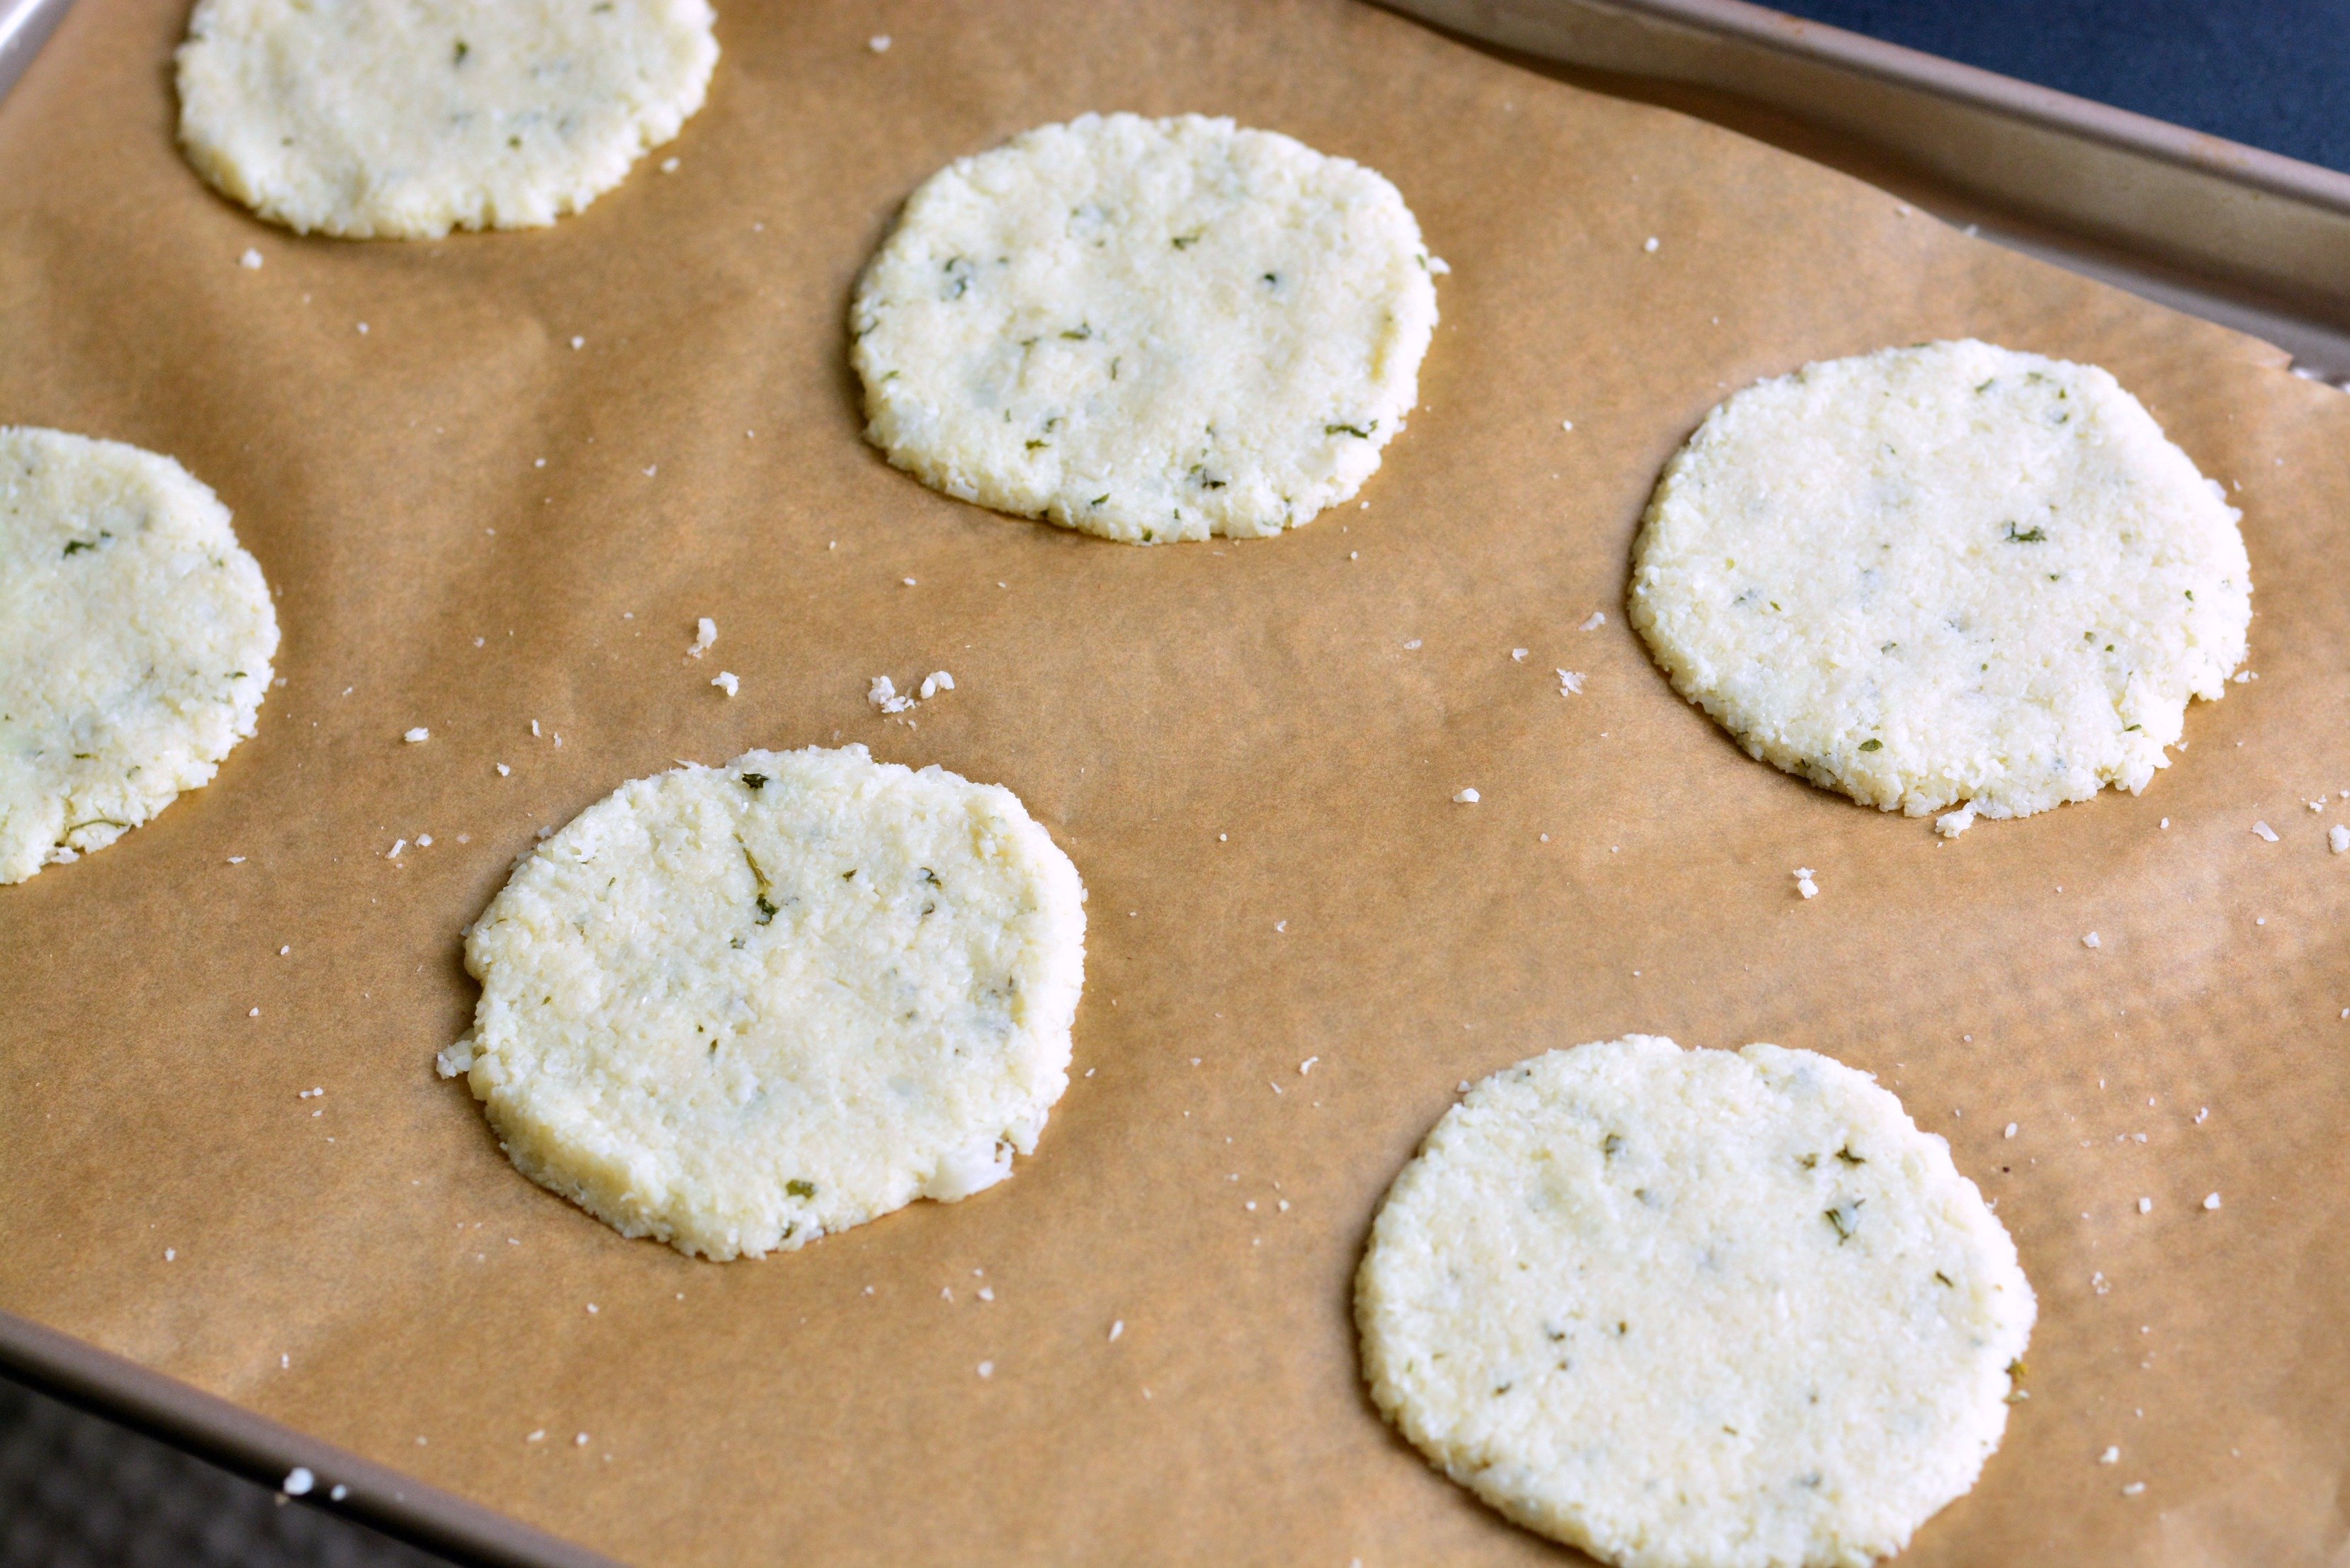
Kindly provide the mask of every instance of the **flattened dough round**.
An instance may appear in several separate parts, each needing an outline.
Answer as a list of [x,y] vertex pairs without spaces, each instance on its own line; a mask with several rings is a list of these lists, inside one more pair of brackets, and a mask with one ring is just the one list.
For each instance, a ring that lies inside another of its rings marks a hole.
[[1628,614],[1677,689],[1721,722],[1755,756],[1880,808],[1923,815],[1965,801],[1985,817],[2020,816],[2093,796],[2106,784],[2141,791],[2179,737],[2189,696],[2216,700],[2246,650],[2251,581],[2236,512],[2106,371],[1966,340],[1823,362],[1742,390],[1716,408],[1665,471],[1637,545]]
[[464,229],[544,227],[621,182],[639,154],[671,140],[702,104],[717,56],[708,0],[198,0],[178,60],[182,144],[194,168],[222,192],[293,230],[355,238],[431,238]]
[[1154,121],[1122,113],[1038,128],[939,171],[917,191],[860,281],[853,305],[854,360],[866,389],[868,436],[898,466],[951,496],[1132,544],[1274,535],[1356,493],[1417,400],[1417,372],[1438,316],[1432,273],[1417,223],[1394,186],[1377,172],[1279,135],[1193,115]]
[[2022,1355],[2036,1308],[2011,1241],[1938,1137],[1924,1135],[1868,1076],[1816,1054],[1766,1045],[1686,1052],[1657,1036],[1552,1051],[1486,1079],[1442,1117],[1387,1196],[1357,1280],[1357,1311],[1369,1388],[1383,1412],[1446,1473],[1520,1523],[1628,1568],[1778,1568],[1862,1564],[1901,1549],[1917,1525],[1970,1488],[2004,1430],[2011,1364]]
[[691,765],[621,786],[530,852],[468,936],[467,965],[483,987],[473,1033],[442,1055],[443,1073],[470,1070],[470,1085],[518,1168],[619,1230],[717,1260],[796,1247],[927,1197],[953,1201],[1009,1176],[1013,1151],[1028,1154],[1065,1086],[1083,969],[1084,891],[1072,864],[1007,789],[877,762],[854,746],[747,753],[722,769]]
[[125,444],[33,428],[0,428],[0,885],[105,846],[161,811],[181,792],[206,784],[234,744],[254,733],[280,633],[259,564],[237,544],[226,506],[173,460]]

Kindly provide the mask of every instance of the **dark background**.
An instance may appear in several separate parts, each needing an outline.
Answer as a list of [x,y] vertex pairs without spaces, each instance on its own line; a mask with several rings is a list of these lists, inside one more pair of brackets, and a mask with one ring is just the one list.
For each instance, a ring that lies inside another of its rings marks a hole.
[[1777,9],[2350,173],[2350,0],[1783,0]]
[[[2350,173],[2350,0],[1789,0],[1780,9]],[[439,1561],[20,1386],[0,1379],[0,1568],[433,1568]]]

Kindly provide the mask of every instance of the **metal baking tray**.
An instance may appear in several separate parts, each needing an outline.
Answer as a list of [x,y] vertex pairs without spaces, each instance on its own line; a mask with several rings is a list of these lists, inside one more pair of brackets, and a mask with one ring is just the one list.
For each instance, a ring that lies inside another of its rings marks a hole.
[[[1989,239],[2272,342],[2291,353],[2301,374],[2350,387],[2350,176],[1733,0],[1384,0],[1392,8],[1471,46],[1579,87],[1682,110],[1862,178]],[[0,1312],[0,1370],[271,1485],[299,1465],[345,1480],[347,1496],[307,1500],[462,1561],[544,1568],[602,1563],[606,1559],[50,1330]],[[68,10],[71,0],[0,0],[0,95],[14,84]]]
[[4,97],[34,58],[70,5],[72,0],[0,0],[0,97]]

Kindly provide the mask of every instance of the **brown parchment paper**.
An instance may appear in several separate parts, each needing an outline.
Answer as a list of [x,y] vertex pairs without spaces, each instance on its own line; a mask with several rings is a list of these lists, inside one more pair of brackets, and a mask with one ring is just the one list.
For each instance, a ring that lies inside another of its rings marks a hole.
[[[285,684],[214,783],[107,851],[0,894],[0,1305],[623,1560],[650,1564],[1077,1562],[1381,1564],[1562,1561],[1442,1480],[1379,1422],[1358,1387],[1349,1282],[1374,1205],[1458,1084],[1547,1047],[1633,1032],[1812,1047],[1877,1073],[1999,1204],[2042,1301],[2028,1388],[1978,1489],[1920,1532],[1911,1563],[2340,1563],[2350,1459],[2350,1192],[2341,1129],[2350,1093],[2350,866],[2324,839],[2350,812],[2350,597],[2342,572],[2350,399],[2290,377],[2269,348],[1973,242],[1872,189],[1686,118],[1574,90],[1339,0],[732,4],[709,107],[623,187],[551,231],[410,244],[296,240],[210,195],[175,156],[168,58],[186,19],[180,0],[83,0],[0,115],[0,415],[169,452],[220,491],[280,595]],[[1072,1088],[1016,1179],[959,1206],[923,1205],[795,1254],[713,1267],[619,1237],[515,1175],[434,1054],[471,1016],[459,937],[536,830],[672,760],[837,740],[1015,788],[1090,885],[1089,971]],[[2148,790],[1938,840],[1751,762],[1666,687],[1619,613],[1633,527],[1662,461],[1727,390],[1810,359],[1962,333],[2109,366],[2241,507],[2257,581],[2251,682],[2189,716],[2189,744]],[[847,292],[899,200],[936,166],[1035,123],[1115,108],[1234,114],[1389,174],[1451,266],[1419,411],[1363,498],[1280,540],[1137,550],[995,515],[931,494],[866,448],[844,348]],[[892,722],[863,693],[944,667],[957,690]],[[681,658],[699,615],[721,628],[709,659]]]

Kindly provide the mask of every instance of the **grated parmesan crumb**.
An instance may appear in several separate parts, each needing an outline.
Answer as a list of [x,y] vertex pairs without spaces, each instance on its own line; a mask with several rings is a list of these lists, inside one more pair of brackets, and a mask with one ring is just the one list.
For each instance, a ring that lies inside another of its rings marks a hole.
[[2215,1190],[2208,1195],[2202,1201],[2201,1207],[2208,1211],[2220,1210],[2222,1205],[2220,1194]]
[[259,270],[265,264],[265,258],[257,249],[247,248],[239,258],[239,265],[249,270]]
[[872,53],[879,54],[886,53],[891,46],[892,39],[889,34],[878,34],[871,36],[868,42],[868,48]]
[[914,699],[898,694],[890,678],[885,674],[872,678],[867,700],[882,713],[892,714],[902,712],[913,706]]
[[1578,629],[1588,632],[1605,625],[1607,618],[1604,612],[1596,611],[1580,625]]
[[1528,656],[1530,650],[1523,648],[1513,648],[1511,651],[1511,657],[1513,662],[1523,662]]
[[2007,1138],[2012,1138],[2017,1136],[2019,1128],[2016,1122],[2009,1122],[2004,1127],[2002,1136]]
[[402,736],[404,742],[412,744],[424,742],[430,739],[430,731],[427,727],[419,726],[408,729]]
[[1451,798],[1458,804],[1476,804],[1482,798],[1475,788],[1463,788]]
[[701,659],[717,639],[717,629],[714,619],[707,617],[698,618],[695,637],[686,651],[689,657]]
[[719,689],[730,699],[737,695],[740,686],[740,680],[733,672],[722,670],[709,684]]
[[2120,1449],[2116,1446],[2108,1446],[2098,1457],[2097,1463],[2104,1465],[2117,1464],[2120,1457]]
[[502,777],[510,776],[511,767],[507,764],[501,763],[494,764],[496,773]]
[[1796,889],[1804,899],[1807,900],[1817,896],[1819,889],[1814,878],[1815,873],[1810,868],[1795,868],[1793,873],[1796,880]]
[[2338,824],[2330,828],[2328,835],[2328,842],[2333,854],[2350,852],[2350,826]]
[[976,1370],[978,1376],[983,1379],[992,1377],[994,1368],[994,1364],[991,1361],[983,1361],[978,1364]]
[[2253,826],[2251,831],[2266,842],[2273,843],[2278,841],[2280,836],[2263,820],[2259,820]]
[[676,156],[671,156],[663,160],[660,166],[660,171],[664,173],[672,173],[678,171],[681,161]]
[[1946,839],[1956,837],[1969,829],[1977,819],[1977,809],[1974,802],[1970,800],[1958,809],[1937,817],[1934,826],[1936,833]]
[[2124,1486],[2120,1490],[2125,1497],[2135,1497],[2143,1493],[2146,1489],[2146,1484],[2140,1480]]
[[1560,669],[1555,671],[1560,683],[1560,695],[1570,696],[1581,693],[1584,690],[1585,679],[1584,673]]
[[281,1484],[281,1490],[290,1496],[305,1496],[314,1489],[316,1479],[312,1471],[306,1467],[296,1466],[289,1471]]
[[2137,1201],[2137,1211],[2142,1215],[2150,1214],[2153,1205],[2153,1201],[2150,1197],[2142,1196]]
[[1653,254],[1659,251],[1660,244],[1659,238],[1651,235],[1645,242],[1643,247],[1644,252]]
[[923,679],[918,691],[919,699],[928,701],[941,691],[951,691],[955,689],[955,682],[951,674],[944,670],[938,670]]
[[2101,942],[2097,932],[2092,930],[2085,935],[2082,939],[2082,942],[2085,947],[2093,950],[2101,948]]

